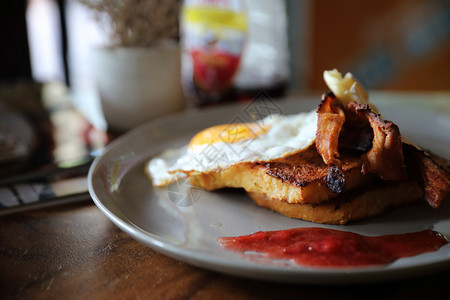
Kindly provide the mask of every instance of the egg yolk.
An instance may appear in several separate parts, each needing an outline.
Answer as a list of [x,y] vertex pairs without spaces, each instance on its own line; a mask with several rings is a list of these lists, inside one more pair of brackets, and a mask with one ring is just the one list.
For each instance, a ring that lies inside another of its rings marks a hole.
[[234,124],[227,124],[214,126],[206,129],[196,134],[191,140],[189,146],[191,149],[194,146],[205,144],[212,144],[218,142],[233,143],[237,143],[249,139],[253,139],[264,133],[268,130],[269,126],[256,123],[238,123]]

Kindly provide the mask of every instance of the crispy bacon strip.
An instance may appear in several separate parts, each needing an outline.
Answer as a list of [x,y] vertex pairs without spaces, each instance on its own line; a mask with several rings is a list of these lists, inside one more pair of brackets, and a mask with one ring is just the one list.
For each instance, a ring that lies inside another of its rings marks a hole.
[[425,152],[409,144],[403,144],[403,149],[408,167],[408,171],[414,176],[424,189],[425,195],[425,200],[434,208],[438,208],[444,199],[450,196],[450,172],[438,164]]
[[[383,180],[399,181],[407,178],[407,171],[421,184],[425,192],[425,200],[434,208],[439,207],[444,199],[450,196],[450,161],[442,159],[439,164],[427,153],[411,145],[402,142],[399,128],[393,123],[383,119],[380,115],[373,112],[368,105],[351,102],[344,108],[340,101],[331,92],[323,96],[322,101],[317,111],[318,115],[318,126],[316,134],[316,148],[322,159],[328,166],[327,186],[332,192],[341,193],[345,184],[345,179],[340,167],[339,150],[359,152],[361,156],[363,173],[375,173]],[[449,166],[442,166],[443,161]]]
[[[391,122],[383,119],[380,115],[373,112],[368,105],[350,102],[345,109],[340,101],[331,93],[324,95],[321,103],[317,111],[318,115],[318,126],[316,134],[316,148],[328,168],[327,187],[336,194],[342,192],[345,184],[345,179],[340,167],[339,150],[347,151],[352,150],[363,151],[361,155],[363,173],[374,173],[384,180],[399,181],[407,178],[406,164],[409,171],[424,188],[426,201],[434,208],[439,207],[444,199],[450,196],[450,178],[449,171],[440,166],[426,153],[413,146],[403,143],[398,126]],[[339,142],[346,144],[339,147]]]
[[323,161],[329,166],[327,180],[327,185],[330,190],[336,193],[342,193],[345,183],[345,177],[340,167],[339,153],[338,148],[339,140],[339,136],[345,121],[345,117],[344,108],[342,104],[332,93],[324,94],[322,101],[317,110],[318,116],[318,125],[316,133],[316,140],[315,144],[318,152],[322,157]]
[[363,162],[362,173],[376,173],[381,179],[396,181],[406,179],[407,175],[403,154],[401,137],[399,129],[394,123],[382,119],[381,116],[372,112],[369,106],[364,104],[359,104],[355,102],[350,102],[347,107],[348,110],[366,118],[372,127],[374,136],[372,143],[372,148],[366,153],[361,156]]
[[339,165],[339,155],[338,148],[339,136],[345,121],[345,117],[344,108],[342,104],[332,93],[324,94],[322,101],[317,110],[318,116],[318,121],[315,144],[318,152],[322,157],[323,161],[328,165]]

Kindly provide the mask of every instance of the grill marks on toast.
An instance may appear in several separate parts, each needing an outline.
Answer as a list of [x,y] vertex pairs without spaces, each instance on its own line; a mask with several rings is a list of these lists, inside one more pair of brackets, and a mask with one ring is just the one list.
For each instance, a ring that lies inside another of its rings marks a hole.
[[[256,162],[252,163],[236,164],[218,172],[213,172],[195,175],[190,178],[191,184],[209,190],[213,190],[227,187],[238,188],[243,188],[248,192],[260,193],[265,195],[270,198],[274,198],[287,203],[312,204],[316,204],[329,201],[339,195],[331,191],[327,186],[328,172],[328,166],[324,164],[320,156],[313,145],[311,147],[297,154],[271,162],[261,163]],[[371,174],[364,175],[361,171],[361,163],[358,158],[342,155],[342,164],[343,174],[346,180],[344,191],[354,189],[373,180],[374,176]]]
[[[264,164],[267,174],[279,179],[283,182],[294,184],[299,187],[304,187],[314,181],[320,180],[326,182],[329,175],[328,166],[323,162],[322,158],[318,153],[314,147],[311,147],[306,150],[298,154]],[[341,167],[343,172],[345,173],[354,168],[361,169],[361,163],[359,159],[354,157],[345,156],[341,158]]]

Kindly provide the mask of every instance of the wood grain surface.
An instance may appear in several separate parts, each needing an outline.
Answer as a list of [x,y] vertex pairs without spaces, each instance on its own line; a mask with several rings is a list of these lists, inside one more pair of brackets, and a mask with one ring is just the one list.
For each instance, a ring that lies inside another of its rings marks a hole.
[[0,217],[0,299],[289,299],[328,299],[332,298],[353,299],[415,299],[427,297],[429,299],[450,299],[450,294],[447,285],[450,280],[450,272],[443,273],[397,282],[367,285],[319,286],[274,283],[229,276],[197,268],[170,258],[156,252],[125,234],[111,222],[90,201]]

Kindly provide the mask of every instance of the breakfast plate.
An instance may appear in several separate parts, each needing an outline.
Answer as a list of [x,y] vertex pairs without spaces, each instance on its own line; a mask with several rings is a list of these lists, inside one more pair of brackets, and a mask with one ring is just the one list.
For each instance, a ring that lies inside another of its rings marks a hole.
[[[437,231],[450,239],[450,203],[445,203],[437,210],[432,209],[424,202],[394,210],[381,216],[345,225],[324,225],[291,219],[255,205],[244,193],[238,190],[226,190],[210,192],[191,186],[187,181],[183,180],[163,188],[153,188],[144,170],[149,159],[167,149],[179,147],[189,142],[192,136],[203,129],[214,125],[265,117],[270,113],[289,114],[315,109],[318,103],[317,99],[305,100],[252,102],[245,105],[231,105],[196,111],[191,111],[153,121],[134,129],[110,144],[91,166],[88,177],[89,191],[95,203],[106,216],[126,233],[157,251],[181,261],[210,270],[243,277],[274,281],[316,284],[345,284],[384,281],[422,275],[450,268],[450,243],[436,251],[398,260],[387,265],[355,268],[321,268],[305,267],[278,260],[257,262],[222,248],[216,240],[221,237],[246,235],[259,231],[267,231],[306,227],[320,227],[353,232],[369,236],[415,232],[430,229]],[[393,120],[399,127],[402,134],[422,147],[445,157],[450,158],[450,116],[381,102],[376,104],[386,119]]]

